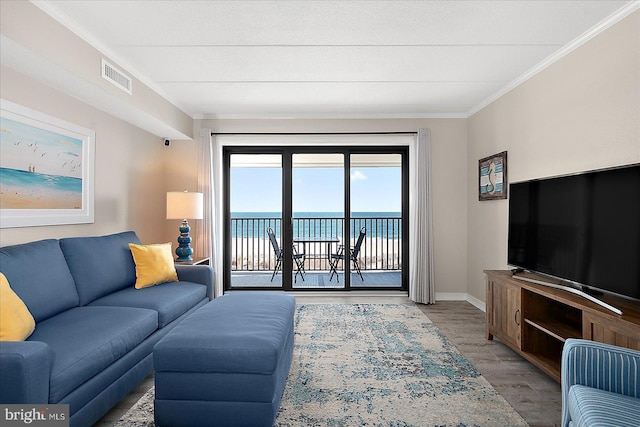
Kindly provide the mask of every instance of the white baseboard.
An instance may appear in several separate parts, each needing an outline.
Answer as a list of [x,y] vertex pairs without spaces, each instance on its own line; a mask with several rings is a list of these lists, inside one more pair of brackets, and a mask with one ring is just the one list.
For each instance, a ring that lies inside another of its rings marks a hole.
[[486,304],[480,300],[466,293],[436,293],[436,301],[466,301],[473,305],[482,311],[486,313]]
[[446,293],[436,292],[436,301],[466,301],[467,299],[467,294],[465,293]]
[[486,313],[486,304],[480,300],[470,295],[467,295],[467,301],[482,311]]

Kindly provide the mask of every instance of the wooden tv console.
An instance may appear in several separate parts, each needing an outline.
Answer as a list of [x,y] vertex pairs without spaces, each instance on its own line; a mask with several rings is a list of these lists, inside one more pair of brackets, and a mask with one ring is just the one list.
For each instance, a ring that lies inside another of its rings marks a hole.
[[[487,281],[486,314],[487,339],[492,340],[494,336],[560,383],[560,367],[562,348],[567,338],[582,338],[629,348],[640,350],[640,303],[606,294],[597,298],[621,310],[624,314],[618,315],[578,295],[560,289],[516,279],[509,270],[485,270]],[[554,284],[561,282],[529,273],[521,273],[517,275]]]

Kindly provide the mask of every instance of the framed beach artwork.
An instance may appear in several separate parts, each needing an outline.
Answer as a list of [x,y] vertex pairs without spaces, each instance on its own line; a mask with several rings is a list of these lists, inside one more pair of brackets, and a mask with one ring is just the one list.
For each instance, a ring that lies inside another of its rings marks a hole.
[[71,224],[94,223],[94,166],[95,132],[90,130],[2,99],[0,103],[0,228]]
[[506,199],[508,190],[507,173],[507,151],[502,152],[479,160],[479,201],[487,200]]

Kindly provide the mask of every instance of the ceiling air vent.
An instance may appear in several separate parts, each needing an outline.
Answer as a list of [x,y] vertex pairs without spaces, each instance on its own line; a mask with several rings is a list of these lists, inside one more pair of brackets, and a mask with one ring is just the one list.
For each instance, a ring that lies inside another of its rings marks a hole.
[[124,91],[131,95],[132,93],[132,79],[121,71],[108,62],[104,59],[102,59],[102,77]]

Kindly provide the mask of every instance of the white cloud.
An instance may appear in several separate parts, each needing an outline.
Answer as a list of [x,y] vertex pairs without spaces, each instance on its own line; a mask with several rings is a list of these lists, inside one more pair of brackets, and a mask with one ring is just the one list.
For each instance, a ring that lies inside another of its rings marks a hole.
[[351,180],[353,181],[362,180],[366,180],[367,178],[368,177],[361,172],[357,170],[351,174]]

